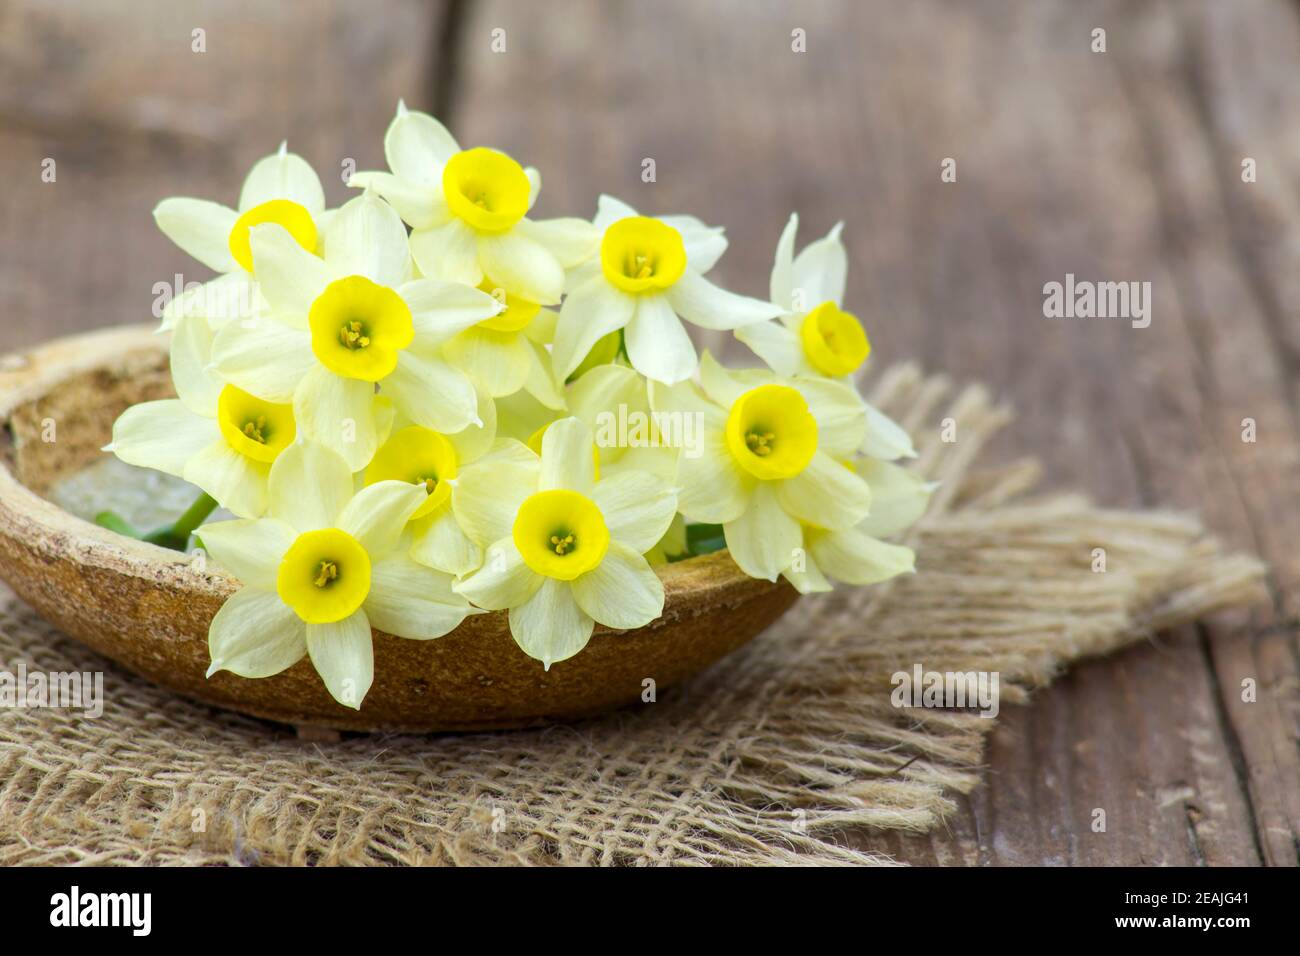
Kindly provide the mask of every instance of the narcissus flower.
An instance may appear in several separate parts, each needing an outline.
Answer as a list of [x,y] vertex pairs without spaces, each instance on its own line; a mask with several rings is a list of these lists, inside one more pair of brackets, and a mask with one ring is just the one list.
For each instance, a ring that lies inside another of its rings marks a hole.
[[399,637],[431,640],[453,630],[473,609],[451,589],[451,577],[418,564],[397,550],[407,518],[427,500],[423,489],[401,481],[382,481],[353,494],[353,478],[345,460],[322,446],[298,443],[283,452],[271,468],[269,516],[261,519],[218,522],[203,526],[199,533],[212,558],[244,584],[222,607],[209,626],[210,675],[223,669],[247,677],[268,677],[283,671],[307,654],[333,697],[344,706],[359,708],[373,679],[372,626]]
[[[825,377],[849,381],[870,355],[870,342],[858,317],[842,309],[847,275],[847,254],[841,238],[842,224],[838,224],[823,238],[812,242],[795,257],[794,249],[798,224],[798,214],[792,214],[778,242],[770,283],[771,300],[783,309],[778,321],[758,323],[736,329],[735,337],[747,345],[780,376]],[[868,403],[863,402],[866,418],[861,452],[871,457],[889,460],[916,455],[907,432]]]
[[408,110],[401,102],[385,136],[385,154],[391,172],[358,172],[351,177],[350,185],[372,189],[389,201],[413,230],[410,239],[412,256],[425,276],[477,286],[486,280],[533,304],[558,305],[565,286],[565,271],[582,263],[594,253],[599,235],[588,221],[572,218],[537,220],[527,218],[540,190],[540,175],[499,150],[481,147],[463,150],[446,128],[429,114]]
[[470,375],[490,397],[505,397],[524,389],[547,407],[563,408],[563,400],[553,370],[550,352],[546,348],[553,336],[556,314],[538,304],[519,297],[485,279],[478,288],[496,297],[504,307],[502,312],[452,337],[444,346],[444,357]]
[[463,527],[486,548],[483,567],[456,583],[456,590],[482,609],[508,609],[511,633],[522,650],[548,667],[580,652],[590,639],[595,623],[620,630],[646,626],[663,612],[664,591],[661,582],[642,555],[661,539],[676,513],[676,495],[659,480],[645,472],[627,471],[596,480],[592,432],[575,418],[554,422],[544,433],[540,460],[526,447],[514,444],[512,453],[463,471],[452,493],[453,507]]
[[451,491],[462,469],[478,461],[487,461],[494,444],[496,426],[494,405],[489,398],[481,402],[479,410],[485,424],[449,435],[413,424],[399,417],[363,474],[365,485],[394,480],[407,482],[422,489],[427,497],[408,519],[406,535],[410,556],[425,565],[455,575],[463,575],[478,568],[482,562],[482,548],[467,535],[455,518],[451,504]]
[[161,231],[179,247],[221,276],[172,300],[164,307],[162,329],[172,328],[180,317],[204,317],[215,329],[234,318],[246,318],[262,304],[252,277],[253,263],[250,242],[251,226],[273,222],[283,227],[298,245],[310,253],[318,252],[329,216],[321,183],[309,164],[282,144],[277,152],[256,162],[243,183],[236,210],[212,201],[182,197],[165,198],[154,210],[154,218]]
[[822,379],[782,379],[765,370],[726,371],[706,353],[700,365],[702,392],[689,382],[670,387],[652,383],[650,400],[656,411],[697,412],[705,416],[699,456],[678,456],[679,508],[689,521],[722,524],[730,555],[748,576],[774,580],[795,562],[803,543],[802,525],[830,528],[852,527],[868,515],[871,503],[870,486],[842,462],[851,459],[861,439],[864,413],[852,387]]
[[601,195],[594,224],[601,232],[599,257],[575,271],[557,326],[553,354],[557,374],[564,379],[579,367],[598,340],[622,328],[630,364],[648,378],[670,384],[687,379],[695,372],[697,357],[681,318],[705,329],[730,330],[771,319],[783,311],[780,306],[727,292],[704,278],[727,247],[721,229],[710,228],[691,216],[646,217],[614,198]]
[[222,381],[210,370],[211,333],[205,321],[185,321],[177,326],[171,346],[171,371],[178,398],[139,403],[125,410],[114,424],[112,442],[106,448],[127,463],[150,468],[181,477],[205,491],[230,511],[243,517],[258,517],[267,507],[268,478],[273,461],[295,440],[297,428],[291,405],[267,402]]
[[802,522],[802,551],[792,566],[781,572],[802,594],[832,590],[832,580],[855,586],[874,584],[915,570],[915,555],[911,548],[879,540],[903,531],[922,516],[935,486],[906,470],[888,462],[865,458],[851,464],[852,469],[871,489],[871,513],[854,527],[829,528]]
[[252,228],[251,243],[261,289],[275,313],[267,320],[226,325],[214,341],[213,356],[219,374],[240,388],[269,402],[291,402],[301,435],[341,453],[353,470],[360,470],[372,459],[380,440],[374,409],[376,383],[397,409],[420,426],[451,434],[479,421],[477,392],[471,378],[444,359],[440,348],[453,335],[501,312],[501,304],[489,294],[463,285],[427,279],[412,280],[406,232],[394,210],[377,197],[366,193],[338,210],[327,231],[324,260],[309,254],[280,225],[259,225]]

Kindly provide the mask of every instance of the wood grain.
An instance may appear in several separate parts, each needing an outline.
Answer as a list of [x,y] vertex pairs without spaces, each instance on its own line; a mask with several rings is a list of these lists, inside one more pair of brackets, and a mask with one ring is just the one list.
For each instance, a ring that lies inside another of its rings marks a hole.
[[[991,743],[987,779],[942,835],[854,839],[917,863],[1297,863],[1296,664],[1297,527],[1296,320],[1282,305],[1295,287],[1298,92],[1291,82],[1300,27],[1289,4],[1011,4],[526,4],[503,0],[478,6],[466,26],[452,119],[466,141],[498,144],[543,169],[542,214],[590,214],[594,192],[607,190],[648,211],[690,211],[727,226],[732,245],[716,273],[730,288],[762,294],[776,237],[791,209],[800,211],[805,242],[844,218],[851,259],[849,302],[866,320],[880,362],[911,355],[958,377],[988,381],[1019,408],[1020,420],[997,451],[1041,457],[1050,483],[1078,487],[1109,503],[1197,509],[1219,534],[1275,563],[1275,609],[1156,637],[1148,647],[1080,668],[1029,707],[1008,712]],[[1151,281],[1154,321],[1144,330],[1119,320],[1046,320],[1042,285],[1070,273],[1082,279]],[[1241,184],[1239,152],[1258,156],[1262,182]],[[1242,418],[1259,422],[1258,443],[1240,441]],[[957,159],[957,182],[940,182],[940,161]],[[1258,681],[1258,703],[1241,702],[1241,681]],[[491,29],[506,30],[507,52],[491,52]],[[656,159],[657,183],[641,182],[643,158]],[[791,30],[805,30],[808,53],[791,52]],[[1096,26],[1107,29],[1107,52],[1089,49]],[[1107,811],[1106,833],[1091,830],[1095,808]]]

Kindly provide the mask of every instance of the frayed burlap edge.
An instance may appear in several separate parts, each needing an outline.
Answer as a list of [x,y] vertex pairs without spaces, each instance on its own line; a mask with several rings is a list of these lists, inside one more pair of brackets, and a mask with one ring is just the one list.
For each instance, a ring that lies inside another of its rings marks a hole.
[[[940,483],[928,516],[910,536],[920,555],[919,572],[880,586],[806,599],[761,638],[681,687],[663,690],[655,702],[588,722],[533,731],[439,737],[359,736],[328,744],[299,741],[287,730],[191,703],[114,669],[106,671],[106,712],[95,721],[61,710],[0,711],[0,864],[105,863],[136,864],[730,864],[890,862],[847,846],[844,834],[858,826],[926,831],[953,809],[953,795],[974,788],[992,721],[969,711],[897,709],[890,702],[890,675],[899,671],[998,671],[1002,706],[1021,701],[1073,660],[1113,650],[1148,633],[1263,596],[1261,564],[1223,551],[1187,516],[1100,510],[1076,495],[1025,500],[1038,475],[1032,461],[977,473],[974,459],[1010,415],[975,386],[944,407],[949,383],[905,365],[885,374],[872,398],[918,436],[918,470]],[[8,594],[0,596],[0,669],[103,670],[105,661],[53,630]],[[956,442],[942,442],[937,422],[953,418]],[[1094,548],[1106,549],[1106,572],[1093,571]]]

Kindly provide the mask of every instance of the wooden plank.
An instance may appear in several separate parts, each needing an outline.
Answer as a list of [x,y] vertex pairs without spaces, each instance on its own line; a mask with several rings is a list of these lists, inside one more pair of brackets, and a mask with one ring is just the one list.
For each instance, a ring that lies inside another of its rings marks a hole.
[[[150,212],[167,195],[193,195],[234,204],[247,168],[285,139],[317,168],[332,205],[346,199],[341,162],[351,156],[361,168],[383,163],[382,135],[400,96],[417,105],[430,100],[429,69],[445,5],[386,0],[364,4],[302,0],[274,3],[147,0],[128,5],[15,0],[0,8],[0,170],[6,186],[0,193],[0,302],[4,316],[7,349],[78,329],[149,320],[155,281],[206,280],[207,273],[156,231]],[[42,182],[42,160],[55,159],[56,182]],[[204,29],[205,52],[194,52],[195,29]]]
[[[1022,415],[998,450],[1042,457],[1052,484],[1080,487],[1107,502],[1197,508],[1218,532],[1277,561],[1282,591],[1295,588],[1290,517],[1261,534],[1261,514],[1300,516],[1291,464],[1298,434],[1283,404],[1295,377],[1277,361],[1263,329],[1285,323],[1252,300],[1215,185],[1213,140],[1195,122],[1199,92],[1187,71],[1193,16],[1171,5],[853,4],[526,4],[498,0],[477,7],[465,28],[455,106],[456,130],[466,142],[497,144],[543,170],[542,215],[590,214],[596,193],[607,190],[648,211],[689,211],[726,226],[732,243],[716,274],[729,288],[762,294],[776,237],[791,208],[800,210],[805,242],[844,217],[851,258],[849,301],[866,319],[879,363],[919,356],[929,367],[993,383]],[[990,747],[988,780],[942,833],[920,838],[869,836],[866,844],[923,863],[1294,863],[1294,727],[1281,720],[1295,630],[1270,628],[1287,617],[1262,614],[1184,632],[1079,669],[1029,707],[1007,711]],[[1042,285],[1069,273],[1082,279],[1151,281],[1155,311],[1149,329],[1118,320],[1045,320]],[[1265,99],[1257,108],[1278,182],[1297,182],[1296,140]],[[1249,717],[1234,702],[1234,687],[1248,670],[1279,681]],[[1240,45],[1260,74],[1289,76],[1289,45]],[[1295,12],[1281,2],[1234,5],[1195,15],[1239,22],[1261,12],[1282,21]],[[1242,449],[1237,422],[1252,413],[1269,422],[1271,444]],[[1271,206],[1266,222],[1247,221],[1271,249],[1294,220]],[[1239,120],[1236,100],[1256,93],[1223,81],[1224,115]],[[1095,26],[1108,27],[1108,52],[1089,50]],[[940,162],[957,159],[957,182],[940,183]],[[1107,810],[1107,833],[1092,833],[1092,809]],[[505,29],[507,52],[491,52],[491,30]],[[640,180],[645,157],[657,160],[657,182]],[[791,52],[794,29],[806,31],[808,53]],[[1248,623],[1258,630],[1250,641],[1234,633]]]

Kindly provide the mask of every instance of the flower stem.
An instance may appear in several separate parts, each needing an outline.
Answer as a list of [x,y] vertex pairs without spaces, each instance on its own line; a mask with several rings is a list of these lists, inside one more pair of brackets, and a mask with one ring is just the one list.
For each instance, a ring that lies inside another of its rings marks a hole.
[[95,516],[95,523],[118,534],[129,537],[140,538],[140,532],[113,511],[102,511]]
[[175,550],[184,551],[193,532],[211,513],[217,505],[216,500],[206,493],[200,493],[188,509],[169,526],[147,534],[142,539],[148,542]]

